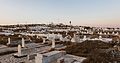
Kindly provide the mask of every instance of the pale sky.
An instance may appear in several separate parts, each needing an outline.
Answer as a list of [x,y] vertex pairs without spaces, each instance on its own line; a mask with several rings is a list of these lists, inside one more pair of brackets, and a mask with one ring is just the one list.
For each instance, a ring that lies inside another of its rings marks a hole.
[[72,24],[75,25],[79,25],[96,26],[109,26],[113,27],[118,26],[116,27],[120,26],[120,0],[0,0],[0,24],[9,24],[32,23],[49,23],[53,22],[56,23],[60,23],[69,24],[69,21],[72,21]]

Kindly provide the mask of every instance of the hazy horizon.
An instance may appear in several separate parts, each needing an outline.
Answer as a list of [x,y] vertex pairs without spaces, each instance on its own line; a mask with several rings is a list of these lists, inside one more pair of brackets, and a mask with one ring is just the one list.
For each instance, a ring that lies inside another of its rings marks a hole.
[[47,24],[52,22],[55,23],[60,23],[69,24],[69,20],[70,22],[71,20],[73,25],[90,26],[94,26],[111,27],[120,27],[120,8],[120,0],[0,0],[0,25],[12,24],[16,24],[35,23],[33,24],[45,23]]

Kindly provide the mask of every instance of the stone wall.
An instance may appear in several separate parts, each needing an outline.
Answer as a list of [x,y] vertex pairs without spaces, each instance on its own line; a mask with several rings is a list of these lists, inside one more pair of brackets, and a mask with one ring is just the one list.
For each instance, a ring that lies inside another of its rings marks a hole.
[[36,63],[52,63],[56,61],[58,61],[56,60],[64,56],[65,54],[65,52],[63,51],[54,51],[47,53],[41,55],[43,56],[41,56],[38,54],[35,58]]

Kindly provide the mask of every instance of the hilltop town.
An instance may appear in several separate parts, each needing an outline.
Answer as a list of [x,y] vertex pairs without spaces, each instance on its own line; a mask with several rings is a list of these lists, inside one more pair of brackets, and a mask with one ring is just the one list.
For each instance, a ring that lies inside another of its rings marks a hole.
[[120,63],[120,28],[115,28],[103,27],[105,28],[99,27],[80,26],[67,25],[61,24],[63,23],[57,24],[53,24],[28,24],[10,25],[1,25],[0,28],[0,63]]

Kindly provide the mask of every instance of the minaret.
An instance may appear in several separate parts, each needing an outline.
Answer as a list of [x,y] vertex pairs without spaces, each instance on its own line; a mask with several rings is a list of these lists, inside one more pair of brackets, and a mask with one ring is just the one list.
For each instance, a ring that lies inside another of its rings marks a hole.
[[55,41],[56,40],[52,39],[52,48],[55,48]]
[[21,56],[21,45],[18,45],[18,56]]
[[69,23],[70,23],[70,27],[72,25],[71,22],[72,24],[71,20]]
[[22,47],[25,47],[25,41],[23,37],[22,40]]
[[8,42],[7,45],[9,45],[11,43],[10,38],[8,38]]
[[70,22],[70,31],[72,28],[72,22],[70,20],[69,24]]

